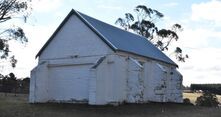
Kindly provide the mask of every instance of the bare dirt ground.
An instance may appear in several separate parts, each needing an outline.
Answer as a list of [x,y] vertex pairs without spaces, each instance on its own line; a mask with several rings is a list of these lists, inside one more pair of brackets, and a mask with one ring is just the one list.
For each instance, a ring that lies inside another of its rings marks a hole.
[[[27,101],[27,95],[19,95],[15,96],[11,94],[10,94],[6,96],[4,94],[0,94],[0,117],[116,117],[171,117],[221,117],[221,108],[217,108],[201,107],[194,106],[181,104],[173,104],[169,103],[163,104],[159,103],[137,104],[128,104],[117,106],[91,106],[83,104],[29,104]],[[186,94],[183,95],[186,96]]]

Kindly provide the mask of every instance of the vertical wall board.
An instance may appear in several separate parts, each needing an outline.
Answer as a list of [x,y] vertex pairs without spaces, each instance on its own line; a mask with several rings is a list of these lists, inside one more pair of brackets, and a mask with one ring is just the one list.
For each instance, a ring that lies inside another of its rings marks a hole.
[[89,96],[89,88],[90,71],[90,67],[93,65],[74,65],[72,66],[65,66],[49,67],[49,80],[50,82],[49,87],[50,97],[50,101],[66,102],[71,103],[79,103],[88,102]]
[[96,69],[91,69],[90,72],[91,76],[90,74],[91,77],[89,79],[89,104],[92,105],[96,105],[96,88],[97,90],[96,86],[96,82],[97,84],[96,79]]
[[165,94],[166,88],[165,90],[166,83],[165,85],[166,74],[164,70],[160,67],[158,66],[160,65],[156,65],[158,64],[154,62],[151,64],[152,68],[151,66],[152,71],[151,69],[152,74],[151,75],[148,79],[147,84],[148,82],[147,89],[147,94],[148,92],[147,98],[150,100],[148,101],[161,102],[165,102],[166,100]]
[[105,98],[105,99],[107,103],[114,102],[115,102],[115,97],[116,97],[115,93],[114,88],[117,83],[115,84],[114,80],[115,81],[114,65],[113,65],[114,63],[110,60],[107,59],[106,70],[105,75],[106,79],[106,83],[104,84],[106,84],[106,88],[105,93],[104,93],[106,97]]
[[124,58],[114,55],[110,55],[106,57],[106,58],[96,69],[96,78],[97,82],[96,89],[96,103],[97,105],[110,104],[114,104],[123,102],[125,100],[126,94],[125,90],[126,84],[126,76]]
[[144,100],[145,102],[149,101],[150,97],[154,95],[152,91],[153,90],[151,86],[151,83],[150,83],[152,79],[152,74],[153,74],[152,70],[153,72],[152,65],[151,61],[148,61],[144,63],[144,87],[145,85],[144,92]]
[[173,99],[170,99],[170,102],[174,102],[181,103],[183,102],[182,87],[182,79],[183,81],[182,76],[176,69],[172,69],[172,73],[174,74],[171,75],[172,79],[172,86],[174,87],[170,88],[174,90],[171,90],[171,94],[175,96],[171,97]]
[[171,67],[169,70],[168,68],[167,79],[167,89],[166,94],[168,103],[169,102],[173,102],[173,99],[175,102],[174,97],[174,93],[173,93],[175,89],[173,89],[177,86],[175,86],[176,80],[174,79],[173,78],[174,73],[171,72],[173,72]]
[[149,101],[153,101],[154,99],[154,94],[155,96],[154,92],[154,88],[153,85],[154,87],[153,83],[154,73],[155,75],[154,71],[153,64],[152,62],[148,62],[150,63],[145,63],[145,73],[146,71],[145,76],[145,86],[146,84],[145,91],[145,99],[146,97]]
[[129,58],[128,61],[128,82],[127,86],[128,90],[127,98],[127,102],[132,103],[138,103],[143,102],[144,83],[143,74],[142,75],[143,70],[143,66],[139,64],[140,63],[136,60],[132,58]]
[[117,85],[116,84],[114,91],[115,89],[116,95],[116,101],[122,103],[120,102],[126,101],[127,93],[127,64],[126,59],[125,57],[117,56],[115,54],[114,58],[115,56],[114,62],[115,60],[114,68],[115,66],[114,70],[115,68],[115,81],[114,81]]
[[29,95],[29,103],[35,103],[35,98],[36,94],[35,96],[36,91],[35,87],[36,81],[36,73],[37,67],[35,67],[31,72],[30,84]]
[[47,62],[46,62],[42,64],[37,67],[34,78],[35,80],[35,89],[34,87],[35,91],[34,90],[35,94],[35,102],[44,103],[42,102],[47,102],[48,100],[49,95],[48,92],[48,69],[47,64],[48,66]]
[[106,94],[105,96],[107,85],[106,87],[107,71],[108,73],[106,66],[106,62],[107,62],[105,58],[104,62],[103,60],[96,69],[95,71],[96,73],[96,105],[102,105],[107,104],[106,99]]

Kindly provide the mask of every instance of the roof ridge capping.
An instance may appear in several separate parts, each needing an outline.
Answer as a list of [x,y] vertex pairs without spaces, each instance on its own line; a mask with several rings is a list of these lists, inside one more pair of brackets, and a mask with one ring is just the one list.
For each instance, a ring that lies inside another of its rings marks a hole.
[[[82,16],[83,15],[88,16],[80,12],[73,9],[72,9],[75,14],[76,12],[76,16],[77,14],[83,21],[88,27],[89,25],[89,29],[90,28],[100,37],[101,37],[102,40],[114,51],[118,50],[118,48],[113,45],[105,36],[101,33],[89,22],[87,22],[89,21]],[[99,21],[106,24],[111,26],[111,25],[99,20],[97,21]],[[88,17],[90,17],[89,15]]]
[[166,55],[149,41],[147,38],[137,34],[124,30],[120,28],[107,23],[94,18],[84,14],[76,10],[72,9],[52,35],[42,48],[40,50],[36,56],[36,58],[38,57],[47,46],[50,42],[55,36],[72,15],[75,14],[82,21],[95,33],[114,51],[120,51],[127,52],[155,60],[167,63],[175,66],[178,67],[178,65],[174,62]]
[[[116,26],[112,25],[108,23],[97,19],[83,13],[82,13],[79,11],[73,9],[71,9],[83,18],[83,19],[85,18],[80,15],[82,14],[85,15],[99,21],[105,24],[117,29],[128,33],[128,32],[134,35],[139,36],[143,38],[147,38],[145,37],[140,35],[129,31],[127,31],[123,29]],[[85,20],[86,20],[87,19],[85,19]]]
[[[109,27],[107,28],[113,28],[114,30],[116,29],[117,31],[121,31],[127,34],[130,34],[130,36],[138,37],[140,37],[133,40],[138,40],[138,39],[142,40],[146,40],[144,41],[150,45],[148,46],[152,46],[152,49],[153,47],[155,51],[159,51],[157,52],[164,56],[165,59],[168,59],[166,60],[162,60],[162,59],[160,60],[156,58],[149,56],[145,56],[145,57],[153,59],[164,62],[174,65],[177,67],[179,66],[174,62],[166,55],[160,50],[149,41],[146,37],[139,35],[138,34],[127,31],[120,28],[107,23],[99,20],[95,18],[89,16],[85,14],[78,11],[74,10],[76,12],[85,20],[86,20],[86,22],[96,30],[94,31],[98,33],[103,36],[104,41],[106,40],[111,43],[111,46],[112,45],[116,45],[116,43],[112,43],[110,42],[114,42],[112,41],[114,40],[110,41],[112,38],[108,38],[108,35],[104,35],[105,32],[103,30],[99,30],[100,27],[95,25],[97,24],[95,23],[94,22],[94,21],[98,23],[100,22],[101,26],[103,23],[103,26],[106,25]],[[135,52],[127,51],[126,52],[127,52],[134,54],[136,54],[142,56],[144,56]],[[115,50],[124,51],[124,52],[126,51],[125,50],[120,48],[116,46],[117,49]],[[93,21],[87,21],[89,20],[95,20]]]

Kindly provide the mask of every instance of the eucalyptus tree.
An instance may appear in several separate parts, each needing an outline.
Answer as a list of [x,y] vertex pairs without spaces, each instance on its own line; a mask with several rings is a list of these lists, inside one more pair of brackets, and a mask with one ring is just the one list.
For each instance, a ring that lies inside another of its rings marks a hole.
[[[119,25],[124,29],[128,31],[132,31],[140,35],[145,37],[157,47],[162,51],[168,50],[173,40],[177,41],[179,39],[178,32],[183,30],[182,26],[179,24],[175,24],[169,29],[160,29],[156,26],[156,22],[160,19],[164,17],[163,13],[160,12],[154,9],[146,7],[145,5],[139,5],[134,8],[135,13],[135,17],[132,13],[125,13],[125,17],[123,18],[118,18],[115,23],[115,24]],[[188,59],[188,55],[183,55],[182,49],[180,47],[176,47],[174,51],[175,55],[177,60],[184,62],[187,57]]]
[[10,51],[10,46],[9,42],[12,40],[18,41],[19,42],[24,43],[28,42],[28,40],[22,28],[18,26],[12,22],[9,22],[10,20],[15,19],[22,19],[25,23],[31,11],[31,0],[0,0],[0,59],[4,59],[9,60],[13,68],[14,66],[15,68],[17,61],[15,58],[15,56],[8,54],[12,51]]

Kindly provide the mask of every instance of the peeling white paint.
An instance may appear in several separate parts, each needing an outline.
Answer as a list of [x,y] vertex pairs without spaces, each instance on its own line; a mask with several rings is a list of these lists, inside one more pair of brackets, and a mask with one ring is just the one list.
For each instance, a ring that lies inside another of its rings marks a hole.
[[127,79],[128,77],[127,84],[128,92],[127,97],[127,101],[130,103],[136,103],[143,102],[144,98],[143,100],[144,84],[144,78],[142,72],[143,74],[143,67],[137,60],[130,57],[128,60],[128,74]]
[[149,101],[160,102],[182,102],[182,75],[177,71],[175,67],[165,63],[153,60],[124,52],[114,52],[95,34],[82,22],[75,16],[72,16],[54,38],[52,42],[47,46],[39,58],[39,64],[32,70],[31,75],[30,90],[29,103],[36,103],[53,102],[64,103],[88,103],[92,105],[119,104],[124,102],[131,103],[144,103]]
[[[97,67],[92,67],[104,56],[96,57],[91,56],[89,57],[84,57],[72,58],[75,60],[64,60],[65,64],[71,64],[67,65],[61,64],[62,60],[45,62],[37,66],[32,72],[30,91],[30,102],[33,103],[38,102],[81,103],[88,103],[92,105],[117,104],[125,102],[132,103],[144,103],[149,101],[160,102],[182,102],[182,76],[176,69],[167,67],[153,61],[142,61],[143,65],[140,64],[139,60],[129,57],[125,57],[112,54],[114,55],[106,55],[105,59],[102,60]],[[86,62],[92,64],[83,64]]]

